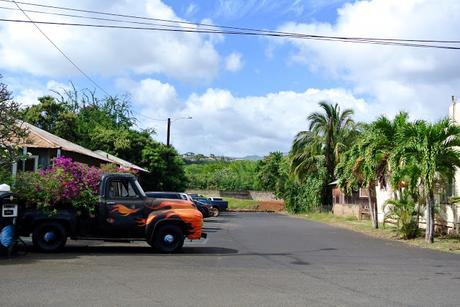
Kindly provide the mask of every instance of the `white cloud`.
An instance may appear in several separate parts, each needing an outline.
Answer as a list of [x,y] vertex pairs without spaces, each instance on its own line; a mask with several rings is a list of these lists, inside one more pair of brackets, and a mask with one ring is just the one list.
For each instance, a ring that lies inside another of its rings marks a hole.
[[[173,86],[154,80],[143,80],[138,82],[130,81],[131,94],[133,98],[134,108],[143,114],[138,117],[142,127],[155,127],[158,132],[157,138],[161,141],[165,140],[166,123],[148,118],[163,119],[168,117],[175,118],[182,118],[192,116],[192,120],[180,120],[172,122],[172,143],[182,152],[190,151],[238,156],[249,154],[264,154],[276,150],[288,151],[294,136],[297,132],[306,128],[307,123],[306,118],[309,113],[318,110],[318,102],[322,100],[339,103],[342,108],[353,108],[357,114],[357,118],[364,119],[368,117],[369,108],[364,100],[355,98],[351,92],[343,89],[308,89],[303,92],[296,92],[288,91],[271,93],[261,96],[235,97],[229,90],[209,88],[203,94],[195,93],[191,95],[184,101],[178,101]],[[148,88],[152,88],[151,93],[146,92]]]
[[[13,87],[8,87],[13,93],[13,97],[16,102],[20,103],[22,107],[30,106],[38,103],[38,98],[47,95],[56,96],[54,91],[61,92],[64,90],[68,90],[71,88],[70,84],[65,84],[52,80],[49,81],[45,84],[41,84],[37,82],[23,79],[22,82],[12,81],[12,83],[6,82],[9,84],[13,84]],[[6,79],[9,80],[11,81],[11,79]]]
[[[290,61],[303,63],[312,71],[330,76],[349,83],[356,93],[371,97],[373,115],[381,112],[390,115],[401,109],[410,111],[413,116],[429,119],[435,119],[446,116],[451,94],[460,94],[460,53],[456,51],[338,43],[301,40],[289,40],[289,44],[294,45],[296,52],[291,56]],[[369,0],[345,4],[338,12],[338,19],[334,24],[326,23],[286,23],[278,29],[285,31],[340,36],[433,39],[457,39],[460,25],[460,2],[456,0],[433,1],[429,0]]]
[[[157,73],[185,81],[209,81],[217,74],[219,65],[219,55],[214,46],[216,41],[212,35],[202,35],[191,33],[175,33],[169,32],[63,27],[48,25],[41,25],[41,27],[51,38],[60,47],[87,73],[107,76],[131,73],[144,74],[152,74]],[[54,77],[77,75],[75,70],[50,44],[31,24],[23,24],[1,23],[0,28],[0,34],[2,38],[0,45],[0,68],[15,71],[20,71],[36,75]],[[171,8],[159,0],[116,0],[103,5],[97,1],[84,0],[78,2],[78,8],[101,10],[119,13],[126,13],[157,18],[180,20]],[[51,17],[39,14],[28,13],[35,21],[46,20],[73,22],[82,22],[82,20],[56,16]],[[20,12],[13,11],[5,14],[5,18],[24,19]],[[53,0],[41,1],[42,4],[63,5],[61,1]],[[95,21],[83,20],[83,22],[98,23]]]
[[243,66],[244,64],[242,60],[242,56],[241,54],[237,52],[233,52],[233,53],[226,57],[225,62],[225,67],[228,71],[232,72],[236,72],[240,70]]
[[140,113],[145,109],[167,111],[174,110],[177,106],[177,94],[175,88],[171,85],[167,83],[163,83],[154,79],[145,79],[137,82],[127,79],[121,79],[117,81],[118,87],[128,92],[131,96],[132,100],[136,102],[136,106],[141,109]]

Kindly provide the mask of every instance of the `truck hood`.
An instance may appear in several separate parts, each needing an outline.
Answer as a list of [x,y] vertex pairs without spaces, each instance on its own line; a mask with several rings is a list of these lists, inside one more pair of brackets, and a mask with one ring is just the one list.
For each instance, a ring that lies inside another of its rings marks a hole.
[[164,199],[148,198],[146,201],[146,207],[153,211],[165,210],[178,209],[195,209],[196,211],[196,207],[193,202],[187,200],[169,199]]

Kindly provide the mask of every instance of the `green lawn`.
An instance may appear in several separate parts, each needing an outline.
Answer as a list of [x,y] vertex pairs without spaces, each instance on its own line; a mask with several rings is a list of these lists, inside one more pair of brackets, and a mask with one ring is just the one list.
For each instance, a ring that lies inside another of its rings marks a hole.
[[370,236],[385,239],[398,241],[407,244],[420,247],[456,253],[460,254],[460,237],[458,236],[436,237],[434,244],[429,244],[425,242],[423,237],[410,240],[405,240],[399,239],[395,231],[395,227],[392,225],[386,225],[385,228],[381,227],[375,230],[372,226],[371,221],[367,220],[358,220],[353,217],[344,217],[336,216],[331,213],[309,213],[307,214],[297,214],[296,217],[325,223],[363,233]]
[[231,210],[256,210],[258,205],[256,200],[251,200],[241,199],[231,198],[225,198],[226,201],[228,201],[230,211]]

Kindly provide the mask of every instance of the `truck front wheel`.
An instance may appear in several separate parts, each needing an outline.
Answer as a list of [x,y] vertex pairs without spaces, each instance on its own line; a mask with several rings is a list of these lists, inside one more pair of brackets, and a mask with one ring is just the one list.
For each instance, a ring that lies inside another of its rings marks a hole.
[[32,234],[32,239],[34,247],[38,250],[42,252],[57,252],[61,250],[65,246],[67,239],[67,234],[66,230],[62,224],[55,222],[44,222],[37,225],[34,230]]
[[179,251],[182,247],[184,243],[184,235],[182,230],[179,226],[172,224],[167,224],[159,226],[155,231],[154,235],[149,244],[159,251],[163,253],[173,253]]

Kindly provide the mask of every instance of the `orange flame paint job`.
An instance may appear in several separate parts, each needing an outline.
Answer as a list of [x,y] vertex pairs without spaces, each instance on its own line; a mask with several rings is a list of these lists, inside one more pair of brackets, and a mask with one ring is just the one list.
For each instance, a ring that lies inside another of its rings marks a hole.
[[[201,213],[195,207],[192,202],[183,200],[173,200],[175,201],[166,200],[160,202],[154,201],[142,208],[134,209],[129,208],[122,204],[117,204],[113,206],[111,212],[116,213],[124,217],[126,217],[136,213],[142,213],[142,215],[136,215],[135,221],[138,227],[145,227],[152,223],[154,223],[158,220],[169,219],[182,222],[184,225],[184,231],[188,239],[200,239],[202,231],[203,217]],[[114,219],[113,218],[109,222],[113,223]]]
[[147,225],[147,219],[143,218],[137,218],[136,221],[137,222],[139,227],[143,227]]
[[159,213],[153,212],[149,215],[146,221],[146,225],[148,225],[153,221],[154,221],[156,217],[162,215],[162,218],[169,219],[174,219],[176,218],[180,220],[185,223],[187,234],[187,238],[192,239],[190,240],[196,239],[200,239],[202,231],[202,215],[199,211],[194,208],[186,208],[188,209],[167,210],[169,211]]
[[131,209],[121,204],[117,204],[113,206],[112,212],[114,213],[118,213],[123,216],[127,216],[135,213],[139,211],[141,209]]

